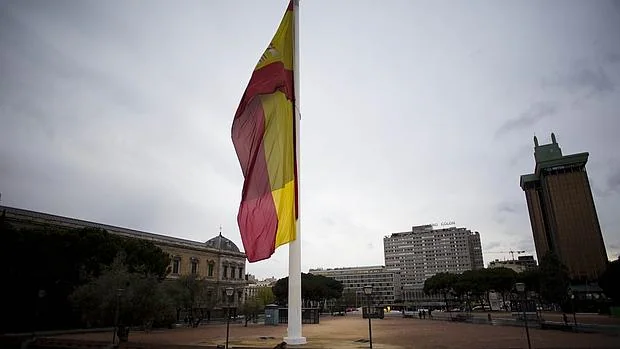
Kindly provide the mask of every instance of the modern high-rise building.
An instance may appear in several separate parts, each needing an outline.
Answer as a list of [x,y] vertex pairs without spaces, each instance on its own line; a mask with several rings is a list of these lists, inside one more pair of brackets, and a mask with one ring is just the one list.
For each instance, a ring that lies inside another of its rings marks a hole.
[[568,155],[563,155],[553,132],[551,135],[552,143],[539,145],[536,136],[534,141],[535,172],[520,176],[520,185],[525,193],[537,255],[540,261],[550,251],[554,252],[567,268],[572,279],[585,281],[596,280],[606,267],[607,257],[603,239],[587,173],[585,167],[589,156],[587,152]]
[[[434,229],[432,225],[413,226],[411,231],[394,233],[389,236],[384,237],[384,251],[386,268],[400,268],[400,282],[404,290],[422,290],[425,280],[438,273],[442,272],[461,273],[468,270],[480,269],[484,267],[479,233],[463,228],[454,227],[439,229]],[[398,299],[411,298],[405,294],[399,295],[400,290],[396,290]]]
[[359,295],[359,304],[363,304],[364,298],[363,287],[369,285],[373,285],[372,298],[374,304],[383,305],[391,305],[394,301],[394,291],[398,286],[398,271],[389,269],[384,266],[364,266],[360,267],[322,268],[310,269],[309,273],[333,278],[343,284],[343,292],[355,292],[357,298]]

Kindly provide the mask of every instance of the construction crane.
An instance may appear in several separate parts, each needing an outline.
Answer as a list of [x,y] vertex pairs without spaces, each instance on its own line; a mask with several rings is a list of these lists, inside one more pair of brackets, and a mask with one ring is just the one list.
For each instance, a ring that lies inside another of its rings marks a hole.
[[517,255],[528,252],[524,250],[515,251],[511,250],[509,251],[491,251],[485,252],[483,253],[494,254],[503,254],[510,253],[511,255],[512,260],[515,260],[514,255],[516,252],[517,254]]

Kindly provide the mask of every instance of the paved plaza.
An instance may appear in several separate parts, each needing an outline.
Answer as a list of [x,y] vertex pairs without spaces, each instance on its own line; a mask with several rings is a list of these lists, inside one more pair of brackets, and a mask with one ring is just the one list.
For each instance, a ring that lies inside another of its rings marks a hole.
[[[429,320],[409,319],[394,316],[372,321],[373,339],[373,347],[377,349],[415,348],[413,349],[448,348],[528,348],[524,328],[508,326],[497,326]],[[304,325],[303,331],[309,343],[302,348],[367,348],[368,344],[359,340],[368,340],[368,321],[358,316],[352,315],[342,317],[322,317],[319,325]],[[130,342],[203,346],[214,346],[225,342],[226,324],[213,324],[197,328],[182,328],[171,330],[154,331],[150,333],[132,332],[130,336]],[[620,348],[620,337],[601,334],[578,333],[550,330],[530,329],[532,348]],[[260,324],[249,324],[247,328],[241,324],[235,323],[230,326],[230,347],[257,347],[267,348],[275,346],[285,336],[286,326],[267,326]],[[63,336],[79,339],[100,340],[104,341],[109,340],[110,333],[90,333],[92,334],[67,335]]]

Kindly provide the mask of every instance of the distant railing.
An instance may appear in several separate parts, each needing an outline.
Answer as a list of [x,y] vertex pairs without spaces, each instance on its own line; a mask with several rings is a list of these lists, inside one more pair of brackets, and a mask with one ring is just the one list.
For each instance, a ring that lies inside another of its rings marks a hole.
[[[320,313],[319,308],[302,308],[302,324],[319,324]],[[288,324],[288,308],[279,308],[279,324]]]

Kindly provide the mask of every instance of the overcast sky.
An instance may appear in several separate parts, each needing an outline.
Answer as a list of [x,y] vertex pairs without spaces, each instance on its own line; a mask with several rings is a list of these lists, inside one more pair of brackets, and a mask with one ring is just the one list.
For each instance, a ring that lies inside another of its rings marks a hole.
[[[413,225],[449,220],[480,233],[486,262],[511,255],[489,252],[522,249],[535,252],[524,194],[519,186],[519,175],[534,171],[533,136],[547,144],[553,130],[565,154],[589,151],[588,171],[609,257],[620,255],[620,1],[421,1],[301,0],[300,33],[302,269],[383,264],[383,236],[408,229]],[[221,224],[225,235],[242,247],[236,219],[243,179],[231,139],[232,118],[254,67],[275,32],[286,7],[287,0],[239,1],[0,1],[0,188],[2,204],[200,241],[216,236]],[[283,247],[269,260],[247,265],[247,270],[261,278],[288,275],[288,249]]]

